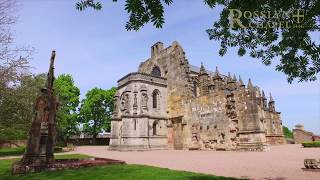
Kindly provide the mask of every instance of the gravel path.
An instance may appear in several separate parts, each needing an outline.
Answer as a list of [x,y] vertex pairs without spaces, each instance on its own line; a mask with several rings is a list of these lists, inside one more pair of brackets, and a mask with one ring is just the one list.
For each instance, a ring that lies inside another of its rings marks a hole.
[[276,180],[297,179],[295,180],[309,179],[320,180],[320,172],[304,171],[300,168],[304,167],[303,162],[305,158],[313,158],[320,159],[320,148],[302,148],[301,145],[284,145],[280,146],[272,146],[270,152],[237,152],[215,151],[193,151],[171,150],[145,151],[122,152],[114,151],[108,151],[106,146],[86,146],[78,147],[75,153],[79,153],[108,158],[126,161],[129,164],[141,164],[180,170],[190,171],[223,176],[256,179]]

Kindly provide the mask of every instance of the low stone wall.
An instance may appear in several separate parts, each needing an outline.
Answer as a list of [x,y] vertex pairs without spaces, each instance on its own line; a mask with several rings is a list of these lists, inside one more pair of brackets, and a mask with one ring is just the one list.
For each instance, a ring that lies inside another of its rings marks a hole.
[[77,146],[86,145],[107,145],[105,146],[109,145],[110,139],[111,138],[96,138],[96,142],[97,143],[93,144],[92,138],[78,138],[76,139],[69,139],[68,138],[67,143],[70,143]]
[[0,148],[12,148],[21,147],[25,147],[26,145],[26,140],[10,140],[6,141],[0,141]]
[[125,164],[125,162],[123,161],[111,159],[101,158],[89,158],[85,159],[58,159],[56,160],[52,163],[43,163],[45,164],[38,163],[28,164],[24,164],[21,162],[15,162],[12,166],[11,174],[14,175],[18,175],[37,172],[46,171],[52,171],[70,169],[75,169],[87,167],[101,166],[113,164]]

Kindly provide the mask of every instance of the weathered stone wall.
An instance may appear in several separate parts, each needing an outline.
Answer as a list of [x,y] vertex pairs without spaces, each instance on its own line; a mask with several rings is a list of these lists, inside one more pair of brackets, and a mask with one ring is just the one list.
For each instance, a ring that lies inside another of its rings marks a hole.
[[168,117],[171,118],[184,115],[184,109],[182,105],[182,102],[185,97],[189,95],[189,89],[186,87],[188,83],[188,72],[189,72],[187,59],[185,58],[185,54],[181,46],[177,42],[173,42],[172,45],[164,49],[163,50],[163,45],[155,44],[152,49],[158,45],[158,51],[153,54],[151,58],[140,64],[138,71],[140,73],[144,73],[151,74],[154,67],[159,67],[161,72],[161,77],[167,78],[167,93],[168,101],[167,103]]
[[190,100],[187,106],[189,109],[185,115],[185,118],[187,122],[187,126],[189,129],[185,142],[188,148],[211,149],[226,149],[228,150],[235,149],[236,126],[233,121],[228,118],[226,114],[226,109],[224,108],[227,104],[227,100],[223,91],[217,92],[217,93],[199,97]]
[[[239,122],[239,130],[237,133],[238,137],[237,148],[240,150],[257,150],[262,151],[267,150],[267,146],[264,127],[261,121],[262,117],[262,112],[260,104],[260,95],[259,90],[252,85],[250,79],[247,88],[240,88],[238,95],[239,102],[236,107],[238,107],[240,111]],[[244,102],[243,104],[240,102]]]
[[313,133],[298,129],[293,129],[294,142],[297,144],[299,144],[306,141],[312,141],[312,139]]
[[310,141],[314,140],[312,138],[314,134],[311,132],[306,131],[304,130],[302,125],[297,125],[293,131],[293,135],[294,143],[299,144],[306,141]]
[[282,123],[282,122],[280,118],[280,113],[267,111],[266,114],[266,118],[264,119],[266,132],[267,142],[272,145],[277,145],[286,144],[286,141],[283,134]]
[[114,112],[112,121],[110,149],[121,150],[129,150],[152,149],[160,148],[165,149],[167,148],[167,130],[166,126],[167,122],[167,115],[166,111],[167,103],[167,96],[166,79],[145,74],[137,73],[131,73],[118,81],[118,89],[115,98],[115,102],[116,106]]

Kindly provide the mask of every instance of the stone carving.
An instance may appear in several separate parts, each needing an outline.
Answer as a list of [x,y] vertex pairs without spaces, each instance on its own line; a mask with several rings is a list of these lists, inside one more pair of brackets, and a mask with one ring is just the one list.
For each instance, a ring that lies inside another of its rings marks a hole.
[[118,103],[119,96],[117,95],[115,95],[114,100],[114,105],[113,116],[116,117],[118,116],[118,105],[119,101]]
[[138,106],[137,101],[137,93],[134,93],[134,97],[133,110],[133,114],[137,114],[137,110]]
[[127,93],[123,95],[121,102],[121,111],[126,114],[130,114],[130,100],[129,93],[128,95]]
[[48,100],[48,93],[46,88],[43,88],[41,91],[41,95],[37,98],[36,103],[34,109],[34,121],[36,121],[40,122],[40,129],[43,131],[47,130],[48,126],[48,106],[47,108]]
[[231,119],[235,119],[237,116],[235,102],[234,95],[235,94],[231,93],[227,95],[226,111],[226,115]]
[[192,143],[190,147],[188,148],[191,150],[196,150],[200,149],[199,140],[200,140],[199,137],[199,132],[198,127],[199,125],[195,123],[192,126],[192,139],[191,143]]
[[228,128],[229,126],[229,131],[232,133],[236,132],[238,129],[236,124],[237,123],[233,121],[229,124]]
[[142,92],[141,97],[141,112],[142,114],[148,111],[148,96],[146,92]]
[[304,159],[304,164],[305,168],[310,169],[320,169],[320,158],[318,162],[316,159]]
[[277,134],[275,133],[277,133],[277,129],[274,121],[272,123],[272,129],[273,133]]

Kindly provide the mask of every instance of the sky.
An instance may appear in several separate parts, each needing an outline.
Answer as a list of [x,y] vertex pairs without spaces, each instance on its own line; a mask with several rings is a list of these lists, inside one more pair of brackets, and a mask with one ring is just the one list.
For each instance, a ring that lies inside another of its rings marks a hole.
[[[198,66],[203,62],[207,70],[214,70],[217,65],[221,73],[226,74],[230,72],[240,76],[247,83],[248,78],[267,93],[271,92],[276,104],[276,110],[281,112],[282,124],[292,129],[297,124],[303,124],[307,130],[320,135],[320,81],[288,84],[284,74],[274,70],[275,63],[270,66],[263,65],[258,59],[254,59],[248,56],[238,57],[236,49],[229,49],[226,55],[222,57],[218,55],[219,43],[209,39],[205,30],[212,27],[214,21],[219,18],[219,9],[211,9],[204,5],[203,1],[177,0],[170,6],[165,8],[165,23],[162,29],[157,29],[149,24],[138,31],[125,31],[125,24],[128,19],[128,15],[124,9],[124,1],[119,1],[115,3],[110,0],[101,0],[103,7],[102,11],[87,10],[81,13],[75,9],[76,0],[18,0],[19,5],[16,12],[19,17],[18,23],[13,28],[17,45],[28,45],[34,47],[35,51],[30,61],[33,73],[42,73],[48,71],[49,61],[52,49],[57,51],[55,66],[56,75],[65,73],[73,76],[75,83],[80,89],[82,98],[88,90],[97,87],[106,89],[117,85],[117,80],[129,73],[137,71],[139,64],[150,57],[150,47],[157,41],[163,42],[165,46],[169,46],[174,41],[178,41],[185,51],[189,63]],[[320,35],[316,34],[312,37],[320,43]]]

